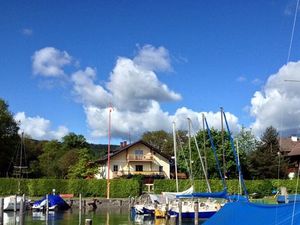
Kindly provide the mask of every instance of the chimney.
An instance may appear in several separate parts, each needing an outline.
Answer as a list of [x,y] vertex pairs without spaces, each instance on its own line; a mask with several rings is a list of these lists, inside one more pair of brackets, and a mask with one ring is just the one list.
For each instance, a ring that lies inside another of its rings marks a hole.
[[123,142],[120,142],[120,146],[122,149],[123,145]]
[[124,141],[123,143],[123,147],[127,146],[127,141]]

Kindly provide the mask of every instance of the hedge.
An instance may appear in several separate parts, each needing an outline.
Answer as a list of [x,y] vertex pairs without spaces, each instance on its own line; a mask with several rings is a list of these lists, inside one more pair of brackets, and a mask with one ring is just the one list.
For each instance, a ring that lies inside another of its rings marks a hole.
[[[81,192],[83,197],[106,197],[106,180],[97,180],[93,179],[89,180],[78,179],[74,180],[60,179],[24,179],[20,181],[20,187],[21,193],[24,193],[29,196],[42,196],[48,193],[51,193],[54,188],[57,193],[64,193],[73,194],[78,197]],[[141,185],[140,181],[135,179],[115,179],[110,181],[110,196],[113,198],[123,198],[131,196],[136,196],[140,195]],[[18,180],[10,178],[0,178],[0,196],[12,195],[18,193]]]
[[[57,193],[64,193],[73,194],[78,197],[81,192],[83,197],[106,197],[106,180],[101,180],[91,179],[89,180],[77,179],[23,179],[20,183],[21,194],[22,192],[29,196],[42,196],[53,191],[51,189],[55,189]],[[255,193],[259,196],[270,196],[274,190],[277,190],[277,187],[284,186],[287,188],[288,193],[295,193],[297,183],[297,179],[291,180],[276,180],[269,179],[265,180],[245,180],[247,189],[250,195]],[[114,179],[110,181],[110,196],[113,198],[125,198],[131,196],[139,196],[143,189],[143,185],[142,178],[136,177],[138,178],[126,179]],[[10,178],[0,178],[0,196],[12,195],[18,193],[18,180]],[[175,180],[163,179],[158,179],[154,181],[154,191],[158,194],[164,191],[171,192],[176,192],[176,184]],[[239,189],[238,180],[228,180],[226,181],[229,193],[238,193]],[[195,180],[195,191],[200,192],[208,191],[204,180]],[[219,180],[210,180],[211,187],[212,191],[222,191],[222,182]],[[188,180],[179,180],[179,190],[182,191],[190,187],[192,183]]]

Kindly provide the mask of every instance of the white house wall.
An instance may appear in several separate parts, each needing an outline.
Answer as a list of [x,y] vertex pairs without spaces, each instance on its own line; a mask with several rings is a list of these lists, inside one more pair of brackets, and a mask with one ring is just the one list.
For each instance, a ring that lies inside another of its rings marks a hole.
[[[110,179],[122,175],[127,175],[128,173],[135,172],[136,168],[135,165],[143,165],[143,171],[148,171],[146,172],[152,171],[159,172],[159,166],[162,166],[164,174],[167,178],[170,178],[170,167],[169,160],[162,156],[158,153],[152,150],[143,144],[139,143],[132,146],[126,150],[125,150],[114,156],[110,160]],[[147,155],[152,156],[152,160],[142,161],[131,161],[127,160],[127,156],[135,154],[135,150],[143,150],[143,156]],[[108,178],[107,164],[106,164],[99,167],[99,173],[95,176],[97,179],[101,179]],[[114,165],[118,165],[118,172],[116,173],[113,172]]]

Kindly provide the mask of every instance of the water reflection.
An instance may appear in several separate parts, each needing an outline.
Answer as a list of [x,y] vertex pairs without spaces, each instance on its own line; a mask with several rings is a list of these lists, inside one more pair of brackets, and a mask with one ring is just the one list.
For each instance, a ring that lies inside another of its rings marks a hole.
[[[150,225],[165,225],[170,223],[164,219],[158,219],[154,220],[154,218],[150,216],[136,215],[130,213],[127,208],[120,208],[104,209],[100,208],[95,211],[82,210],[81,212],[77,209],[70,210],[63,212],[56,212],[50,211],[48,215],[44,212],[37,212],[27,211],[24,218],[24,224],[29,225],[37,225],[41,224],[54,225],[85,225],[85,219],[92,219],[94,225],[99,225],[137,225],[141,224]],[[4,221],[3,225],[17,225],[21,224],[19,213],[9,212],[5,212],[3,216]],[[189,224],[194,224],[194,220],[184,220],[182,224],[186,225]]]

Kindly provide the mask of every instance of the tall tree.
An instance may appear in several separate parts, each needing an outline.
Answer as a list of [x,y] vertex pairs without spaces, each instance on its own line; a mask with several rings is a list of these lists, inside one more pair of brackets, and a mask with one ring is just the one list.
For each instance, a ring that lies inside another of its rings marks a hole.
[[249,161],[250,167],[249,169],[253,178],[265,179],[266,178],[278,178],[278,171],[284,176],[287,162],[281,159],[281,164],[279,169],[279,160],[280,154],[278,154],[280,150],[278,138],[278,131],[273,127],[271,126],[266,128],[266,129],[261,137],[261,140],[257,149],[249,154]]
[[172,134],[165,132],[167,131],[160,130],[159,131],[155,131],[149,132],[151,131],[145,132],[142,136],[142,140],[143,140],[164,153],[169,155],[173,155],[173,141]]
[[19,128],[11,113],[8,108],[9,107],[7,103],[2,99],[0,97],[0,176],[6,176],[9,168],[9,164],[11,161],[13,157],[14,153],[17,149],[18,143],[20,143],[20,137],[18,136],[18,132]]

